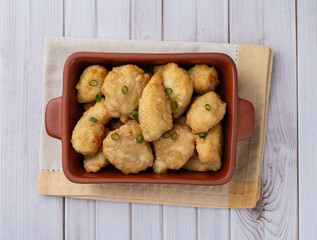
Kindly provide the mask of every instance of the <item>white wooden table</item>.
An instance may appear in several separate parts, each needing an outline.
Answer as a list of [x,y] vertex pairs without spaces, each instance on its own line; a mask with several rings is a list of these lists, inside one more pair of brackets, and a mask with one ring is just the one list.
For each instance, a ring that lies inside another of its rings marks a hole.
[[[313,0],[195,0],[63,0],[0,0],[0,7],[0,157],[0,239],[147,239],[317,239],[317,189],[316,185],[317,155],[316,139],[317,99],[317,1]],[[266,145],[262,173],[262,190],[261,199],[256,208],[248,210],[213,209],[122,203],[41,196],[37,195],[37,182],[43,72],[43,41],[45,36],[65,36],[99,38],[222,42],[264,44],[269,46],[275,51],[267,130]]]

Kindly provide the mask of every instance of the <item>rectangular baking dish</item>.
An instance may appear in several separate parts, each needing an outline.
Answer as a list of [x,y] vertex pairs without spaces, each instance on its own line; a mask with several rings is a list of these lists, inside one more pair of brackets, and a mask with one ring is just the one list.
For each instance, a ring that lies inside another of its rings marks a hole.
[[[46,106],[45,120],[46,130],[49,135],[56,138],[61,139],[62,147],[62,164],[64,173],[69,180],[76,183],[154,183],[177,184],[204,185],[218,185],[227,183],[232,177],[234,172],[236,157],[237,141],[249,138],[253,132],[254,120],[254,109],[252,104],[245,100],[238,98],[237,89],[237,72],[235,64],[229,56],[219,53],[173,53],[169,54],[117,53],[83,52],[78,52],[69,56],[64,65],[63,80],[63,91],[62,96],[51,100]],[[105,66],[109,71],[114,66],[131,63],[139,66],[144,69],[154,65],[164,64],[169,62],[175,62],[186,69],[196,64],[206,64],[214,66],[218,70],[219,74],[220,83],[216,91],[227,104],[227,112],[223,120],[224,140],[224,146],[222,159],[223,165],[221,169],[217,172],[193,172],[182,169],[177,171],[173,171],[169,170],[167,174],[155,174],[150,167],[147,171],[134,175],[126,175],[117,170],[113,166],[109,166],[96,173],[90,173],[86,172],[83,166],[83,158],[80,154],[76,153],[71,144],[71,136],[73,128],[83,113],[82,105],[77,102],[77,92],[75,87],[83,70],[90,65],[95,64],[99,64]]]

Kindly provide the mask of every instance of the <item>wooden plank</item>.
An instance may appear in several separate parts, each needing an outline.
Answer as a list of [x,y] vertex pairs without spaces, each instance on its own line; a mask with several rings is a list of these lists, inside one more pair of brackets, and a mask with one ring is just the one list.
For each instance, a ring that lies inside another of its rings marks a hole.
[[317,149],[315,145],[316,135],[316,128],[317,110],[315,104],[317,101],[316,89],[317,89],[316,77],[317,73],[317,14],[317,2],[313,0],[307,1],[298,1],[297,9],[298,45],[298,109],[299,113],[298,117],[299,123],[298,135],[299,143],[299,229],[299,239],[314,239],[317,235],[317,211],[316,204],[317,194],[316,183],[317,183],[315,171],[317,168],[317,160],[316,162]]
[[118,0],[114,1],[108,0],[97,0],[96,3],[96,17],[97,15],[96,30],[97,34],[95,35],[99,38],[124,39],[128,39],[130,35],[130,0]]
[[[114,239],[123,240],[130,239],[131,233],[130,221],[131,219],[130,214],[131,208],[130,204],[124,203],[112,202],[100,201],[96,201],[97,204],[96,219],[97,224],[96,229],[96,238],[101,240],[106,239]],[[141,227],[145,228],[148,226],[143,226]]]
[[96,239],[96,200],[90,200],[74,199],[66,198],[65,205],[65,239],[73,240],[82,239]]
[[170,41],[196,41],[197,37],[196,12],[197,14],[196,1],[194,0],[165,0],[163,6],[163,40]]
[[0,1],[0,74],[1,78],[0,109],[0,217],[0,239],[45,239],[49,237],[53,239],[61,239],[63,235],[63,198],[41,196],[37,194],[37,185],[39,146],[41,119],[41,103],[43,79],[43,57],[44,35],[62,35],[62,1],[40,1],[35,4],[31,1],[24,1]]
[[239,43],[264,44],[269,46],[275,51],[274,64],[272,76],[267,131],[266,144],[262,172],[262,196],[255,209],[247,210],[231,210],[231,239],[297,239],[297,127],[296,74],[296,37],[295,14],[295,1],[276,1],[272,0],[262,1],[242,0],[244,1],[230,1],[230,36],[231,42]]
[[[138,40],[161,40],[162,34],[162,4],[161,0],[150,1],[144,0],[131,0],[131,38]],[[162,239],[162,205],[136,204],[132,203],[132,220],[131,224],[132,234],[132,239],[150,239],[154,240],[158,239]]]
[[[122,240],[130,238],[131,228],[131,204],[127,203],[121,203],[102,201],[96,201],[96,239],[118,239]],[[96,1],[96,13],[97,17],[96,28],[96,37],[100,38],[129,39],[130,33],[130,1],[126,0],[110,1],[112,0],[103,1],[105,0]]]
[[[197,40],[207,42],[228,42],[228,1],[206,0],[198,0],[197,3]],[[227,209],[216,209],[198,208],[197,215],[197,235],[198,239],[230,239],[230,220],[229,222],[230,211]]]
[[228,41],[228,1],[208,0],[197,0],[197,41],[204,42],[219,42],[223,43]]
[[230,239],[230,211],[227,209],[218,209],[202,208],[198,208],[197,217],[197,235],[198,239],[219,239],[223,240],[226,239]]
[[197,239],[197,233],[196,229],[197,229],[196,223],[197,213],[197,208],[189,207],[166,206],[163,206],[163,240],[186,239]]
[[162,239],[162,227],[163,229],[162,220],[162,205],[137,204],[132,204],[132,223],[131,221],[132,227],[132,239],[147,239],[156,240]]
[[162,36],[162,1],[160,0],[146,1],[148,0],[132,0],[131,9],[131,33],[132,39],[143,40],[161,40]]

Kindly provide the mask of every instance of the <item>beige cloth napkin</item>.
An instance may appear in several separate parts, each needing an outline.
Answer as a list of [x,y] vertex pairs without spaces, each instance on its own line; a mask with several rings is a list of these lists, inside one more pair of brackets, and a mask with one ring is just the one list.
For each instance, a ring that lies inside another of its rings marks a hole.
[[[273,55],[273,51],[268,47],[264,46],[210,43],[186,42],[167,42],[95,39],[61,38],[46,38],[45,43],[43,104],[40,149],[40,167],[38,179],[38,193],[44,195],[55,195],[79,198],[114,201],[178,205],[204,207],[225,208],[250,208],[255,206],[260,194],[260,176],[264,150],[268,102]],[[191,52],[221,52],[231,56],[238,68],[238,78],[239,96],[252,102],[255,108],[255,127],[253,136],[249,139],[238,143],[237,158],[235,173],[231,181],[223,186],[199,186],[168,184],[144,184],[130,183],[122,184],[118,183],[100,184],[76,184],[69,181],[65,176],[62,170],[61,157],[61,142],[48,136],[45,130],[44,121],[45,106],[49,100],[62,94],[62,75],[64,62],[71,53],[79,51],[108,52],[142,52],[146,53]]]

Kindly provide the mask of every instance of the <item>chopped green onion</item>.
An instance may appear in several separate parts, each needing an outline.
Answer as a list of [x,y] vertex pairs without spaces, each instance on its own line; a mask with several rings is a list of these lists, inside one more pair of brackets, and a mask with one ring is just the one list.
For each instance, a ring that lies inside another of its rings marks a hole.
[[133,117],[137,117],[138,115],[138,111],[132,111],[132,115]]
[[174,110],[178,108],[178,103],[176,101],[172,101],[174,102],[171,102],[171,109]]
[[96,97],[96,101],[99,102],[101,101],[102,97],[102,95],[101,94],[97,94]]
[[169,95],[174,91],[170,88],[165,88],[165,92],[168,96]]
[[111,138],[115,141],[119,140],[120,137],[118,133],[113,133],[111,136]]
[[170,134],[169,132],[166,132],[162,134],[162,137],[166,139],[169,138]]
[[207,133],[205,132],[201,133],[199,135],[200,138],[203,138],[207,136]]
[[98,81],[93,79],[94,80],[90,80],[89,84],[90,86],[94,86],[98,85]]
[[125,84],[121,89],[122,92],[125,96],[128,92],[128,88]]
[[93,117],[91,117],[90,120],[91,121],[95,123],[97,123],[97,119]]
[[171,138],[172,140],[176,140],[177,136],[177,132],[175,131],[171,133]]
[[205,108],[208,112],[209,111],[211,110],[211,106],[209,104],[205,104]]
[[144,139],[142,134],[138,134],[140,135],[137,135],[136,140],[138,143],[142,143]]

